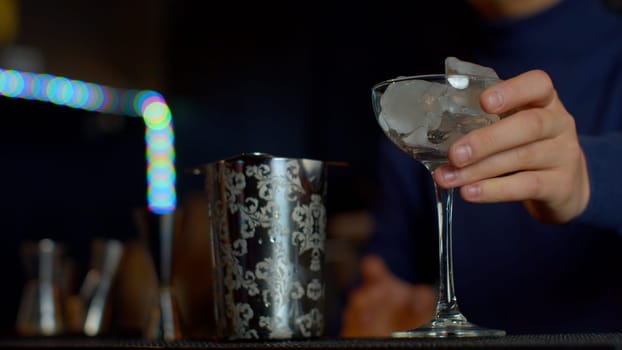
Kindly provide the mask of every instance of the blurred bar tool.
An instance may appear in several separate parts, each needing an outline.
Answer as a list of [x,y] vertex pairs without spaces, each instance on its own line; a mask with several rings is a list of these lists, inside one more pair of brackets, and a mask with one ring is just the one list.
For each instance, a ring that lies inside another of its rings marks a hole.
[[21,253],[28,277],[22,295],[17,317],[16,330],[19,335],[26,336],[49,336],[62,334],[64,327],[62,313],[63,311],[59,294],[59,275],[61,268],[61,257],[63,253],[62,247],[51,239],[43,239],[37,242],[25,242],[22,246]]
[[105,324],[107,307],[109,307],[108,302],[111,287],[117,272],[119,264],[123,255],[124,246],[120,241],[111,239],[109,240],[97,239],[93,241],[92,248],[91,266],[81,287],[80,292],[80,297],[86,309],[86,314],[83,326],[83,332],[88,336],[94,336],[101,335],[107,325]]
[[151,339],[162,339],[168,341],[177,340],[181,339],[181,330],[176,299],[172,283],[172,264],[173,242],[175,230],[175,211],[165,214],[157,214],[142,210],[137,213],[138,226],[142,236],[145,237],[157,274],[159,281],[159,304],[155,306],[152,314],[152,318],[145,333],[145,337]]

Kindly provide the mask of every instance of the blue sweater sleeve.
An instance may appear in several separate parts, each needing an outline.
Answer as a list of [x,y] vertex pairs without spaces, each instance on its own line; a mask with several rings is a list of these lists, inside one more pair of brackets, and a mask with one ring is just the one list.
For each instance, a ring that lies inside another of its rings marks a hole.
[[606,229],[613,229],[622,234],[622,133],[610,133],[605,135],[595,136],[580,136],[580,142],[586,158],[590,183],[590,198],[587,208],[580,216],[575,219],[576,222],[590,225]]
[[433,204],[431,176],[424,167],[387,140],[381,140],[380,157],[378,162],[380,183],[379,197],[374,208],[374,220],[375,230],[364,253],[378,255],[383,258],[393,273],[400,278],[414,282],[426,282],[435,276],[433,272],[422,270],[429,266],[430,254],[435,252],[435,238],[436,233],[434,208]]

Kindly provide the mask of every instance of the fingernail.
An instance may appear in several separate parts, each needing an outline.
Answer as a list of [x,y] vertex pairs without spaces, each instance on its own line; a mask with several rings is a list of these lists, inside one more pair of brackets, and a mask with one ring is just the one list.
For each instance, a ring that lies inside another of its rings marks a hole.
[[458,147],[455,152],[455,157],[458,164],[459,165],[461,165],[467,162],[471,156],[471,150],[470,146],[466,145],[464,145]]
[[494,91],[488,95],[486,99],[487,99],[487,103],[489,107],[495,109],[501,106],[503,101],[502,102],[502,97],[500,93],[496,91]]
[[453,182],[457,177],[457,175],[455,171],[444,169],[442,175],[444,180],[449,183]]
[[477,197],[480,195],[481,191],[481,190],[480,186],[476,185],[470,185],[465,188],[466,194],[470,197]]

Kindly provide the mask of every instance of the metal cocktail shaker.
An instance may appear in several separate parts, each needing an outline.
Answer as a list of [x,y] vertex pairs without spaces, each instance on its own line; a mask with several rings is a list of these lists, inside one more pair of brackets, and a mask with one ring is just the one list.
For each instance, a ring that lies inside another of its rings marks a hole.
[[315,160],[282,158],[258,153],[241,155],[211,163],[200,169],[206,176],[206,191],[208,198],[210,229],[213,241],[214,273],[214,285],[216,304],[216,314],[222,337],[229,339],[284,339],[316,337],[323,335],[325,282],[323,278],[323,269],[326,217],[325,203],[327,187],[325,162]]

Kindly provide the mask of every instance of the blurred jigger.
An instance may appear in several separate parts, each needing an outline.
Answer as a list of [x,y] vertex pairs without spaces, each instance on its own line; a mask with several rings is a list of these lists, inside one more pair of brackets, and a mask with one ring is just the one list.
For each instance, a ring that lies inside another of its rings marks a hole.
[[38,242],[25,242],[20,249],[28,277],[26,284],[22,293],[22,297],[18,311],[16,329],[18,334],[25,336],[49,336],[62,334],[64,327],[59,287],[59,277],[61,266],[62,247],[51,239],[44,239]]
[[174,291],[172,285],[172,263],[173,241],[175,229],[175,211],[165,214],[157,214],[143,210],[138,212],[138,220],[139,228],[146,240],[152,257],[159,281],[159,302],[152,312],[150,321],[145,332],[145,337],[149,339],[161,339],[166,341],[181,340],[181,331],[177,303]]
[[108,301],[111,287],[113,282],[121,260],[124,248],[122,242],[115,240],[109,240],[97,239],[93,241],[92,248],[91,266],[81,287],[80,292],[80,298],[86,309],[86,314],[84,319],[83,330],[84,334],[91,336],[101,335],[107,326],[106,322],[106,312],[109,304]]

